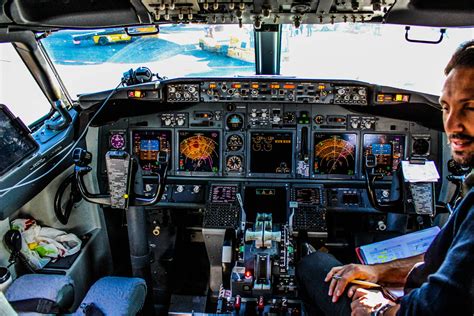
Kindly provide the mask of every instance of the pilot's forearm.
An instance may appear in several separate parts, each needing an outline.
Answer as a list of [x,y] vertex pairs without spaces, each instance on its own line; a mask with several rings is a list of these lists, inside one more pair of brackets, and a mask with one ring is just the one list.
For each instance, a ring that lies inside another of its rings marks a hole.
[[396,260],[382,264],[374,265],[376,268],[379,276],[378,281],[382,283],[395,284],[405,284],[407,276],[412,269],[415,264],[424,260],[424,253],[416,256]]

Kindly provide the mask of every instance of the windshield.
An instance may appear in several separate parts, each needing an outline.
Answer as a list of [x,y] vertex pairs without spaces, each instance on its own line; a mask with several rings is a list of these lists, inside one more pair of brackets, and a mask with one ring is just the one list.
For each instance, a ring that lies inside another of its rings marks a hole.
[[99,91],[113,88],[119,84],[124,72],[143,66],[150,68],[152,72],[168,78],[201,76],[199,77],[250,75],[255,74],[255,59],[252,27],[246,26],[241,28],[237,25],[166,25],[160,27],[160,33],[155,35],[139,36],[130,37],[123,28],[88,30],[65,30],[56,32],[45,38],[42,42],[49,56],[70,93],[73,97],[79,94]]
[[[143,66],[150,68],[152,72],[168,78],[251,75],[255,74],[255,48],[253,26],[245,25],[241,28],[237,25],[161,25],[159,34],[132,38],[121,28],[95,30],[65,30],[56,32],[41,41],[72,96],[114,88],[128,69]],[[435,45],[406,42],[404,26],[355,23],[337,23],[332,25],[303,25],[297,29],[289,25],[282,26],[282,44],[281,75],[288,76],[328,79],[350,79],[439,95],[443,79],[443,69],[452,53],[459,44],[474,37],[473,28],[448,29],[442,43]],[[424,39],[439,39],[439,28],[413,28],[409,36]]]
[[[444,68],[456,48],[463,42],[474,38],[474,28],[453,28],[447,29],[442,42],[438,44],[425,44],[408,42],[405,38],[405,27],[398,25],[358,23],[336,23],[331,25],[302,25],[299,29],[295,29],[291,26],[284,26],[282,36],[283,46],[281,70],[282,74],[300,77],[334,79],[346,79],[359,80],[371,83],[439,95],[444,81]],[[411,27],[409,38],[428,40],[438,40],[440,35],[440,28],[416,27]]]

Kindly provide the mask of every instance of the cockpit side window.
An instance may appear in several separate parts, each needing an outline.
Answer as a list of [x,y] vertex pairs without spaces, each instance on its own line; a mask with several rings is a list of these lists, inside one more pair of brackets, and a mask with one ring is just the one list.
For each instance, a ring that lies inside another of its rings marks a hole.
[[0,103],[6,105],[14,115],[20,117],[25,124],[30,126],[50,112],[51,106],[42,90],[40,88],[32,75],[16,51],[11,43],[0,43]]

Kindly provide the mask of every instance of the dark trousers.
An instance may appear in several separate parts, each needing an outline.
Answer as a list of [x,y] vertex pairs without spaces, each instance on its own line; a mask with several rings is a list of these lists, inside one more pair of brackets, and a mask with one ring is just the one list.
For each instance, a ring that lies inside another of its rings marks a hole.
[[327,253],[315,252],[303,258],[297,267],[296,274],[300,291],[299,293],[304,302],[307,313],[312,316],[316,316],[325,315],[330,316],[337,315],[346,316],[351,314],[350,305],[351,301],[345,292],[336,303],[332,303],[332,296],[328,296],[329,286],[330,282],[325,282],[324,279],[332,267],[343,265],[335,257]]

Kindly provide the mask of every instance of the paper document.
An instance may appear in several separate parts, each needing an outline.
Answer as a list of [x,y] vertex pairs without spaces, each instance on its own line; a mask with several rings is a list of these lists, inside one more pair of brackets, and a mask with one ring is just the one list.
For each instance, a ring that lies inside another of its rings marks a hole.
[[402,167],[404,179],[408,182],[437,182],[440,177],[436,167],[433,161],[427,161],[423,164],[412,164],[408,161],[402,161]]

